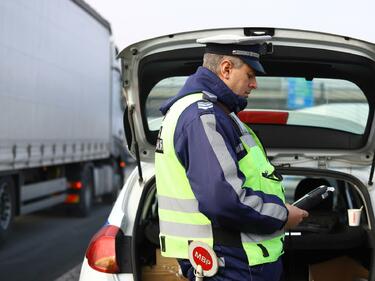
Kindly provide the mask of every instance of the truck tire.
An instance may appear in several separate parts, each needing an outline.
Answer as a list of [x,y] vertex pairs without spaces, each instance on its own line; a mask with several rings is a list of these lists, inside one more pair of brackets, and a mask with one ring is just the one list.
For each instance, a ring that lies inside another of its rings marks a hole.
[[9,177],[0,178],[0,243],[5,240],[6,237],[9,233],[11,228],[15,213],[15,201],[16,203],[15,197],[14,184],[13,180]]
[[92,208],[94,194],[93,193],[93,174],[92,167],[89,165],[85,165],[82,170],[81,175],[82,188],[81,188],[79,192],[80,200],[77,206],[76,212],[78,216],[83,217],[84,217],[88,216]]
[[114,202],[117,198],[122,188],[123,184],[124,177],[122,173],[122,169],[121,168],[117,162],[114,162],[112,166],[113,168],[113,189],[111,193],[102,195],[102,201],[109,204]]

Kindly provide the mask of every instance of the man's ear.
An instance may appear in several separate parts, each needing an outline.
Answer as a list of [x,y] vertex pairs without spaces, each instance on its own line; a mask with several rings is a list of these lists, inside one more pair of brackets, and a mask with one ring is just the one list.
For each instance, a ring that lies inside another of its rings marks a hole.
[[230,78],[230,75],[232,71],[233,65],[231,61],[227,59],[223,59],[220,64],[220,72],[221,78],[226,80]]

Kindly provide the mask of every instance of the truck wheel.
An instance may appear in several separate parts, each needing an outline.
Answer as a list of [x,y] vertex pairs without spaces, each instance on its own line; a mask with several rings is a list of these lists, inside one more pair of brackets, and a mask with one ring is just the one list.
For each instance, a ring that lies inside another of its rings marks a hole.
[[7,177],[8,178],[0,178],[0,244],[4,240],[9,233],[13,220],[15,213],[15,199],[14,184],[12,179]]
[[102,198],[103,202],[108,203],[113,203],[117,198],[122,188],[123,184],[123,179],[122,170],[118,164],[114,162],[113,167],[113,171],[114,169],[113,176],[113,189],[111,193],[102,195]]
[[90,212],[92,208],[93,200],[93,179],[92,168],[88,165],[86,165],[82,170],[81,178],[82,184],[82,188],[81,188],[79,193],[80,197],[80,199],[79,203],[77,207],[77,215],[83,217],[87,216]]

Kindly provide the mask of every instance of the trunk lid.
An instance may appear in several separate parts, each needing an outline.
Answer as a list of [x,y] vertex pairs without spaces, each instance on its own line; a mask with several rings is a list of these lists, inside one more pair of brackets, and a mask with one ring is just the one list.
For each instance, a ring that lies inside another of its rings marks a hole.
[[232,28],[189,32],[161,37],[140,42],[125,48],[119,55],[122,62],[122,76],[126,98],[127,114],[124,119],[129,149],[134,156],[138,149],[141,161],[152,162],[154,157],[155,144],[162,117],[158,107],[168,98],[175,95],[183,84],[187,76],[195,72],[196,68],[201,64],[205,46],[196,43],[196,39],[222,34],[246,35],[251,34],[271,34],[274,52],[261,58],[268,74],[258,77],[259,88],[250,96],[247,109],[239,114],[241,119],[250,125],[260,137],[272,161],[280,165],[325,167],[328,161],[347,166],[366,165],[371,164],[375,147],[373,121],[375,98],[375,44],[346,37],[307,31],[268,28],[259,30],[255,28]]

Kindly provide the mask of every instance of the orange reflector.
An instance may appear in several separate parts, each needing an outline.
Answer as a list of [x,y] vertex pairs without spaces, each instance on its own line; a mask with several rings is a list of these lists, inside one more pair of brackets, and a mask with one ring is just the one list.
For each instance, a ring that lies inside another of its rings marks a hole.
[[126,167],[126,163],[123,161],[120,162],[120,167],[122,168]]
[[73,204],[74,203],[78,203],[79,201],[79,195],[77,194],[68,194],[65,200],[65,203]]
[[94,267],[97,269],[102,270],[105,272],[116,272],[118,271],[118,267],[117,265],[115,256],[107,256],[109,257],[104,257],[94,262]]
[[76,182],[72,182],[70,183],[70,187],[74,189],[81,189],[82,187],[82,182],[78,181]]

